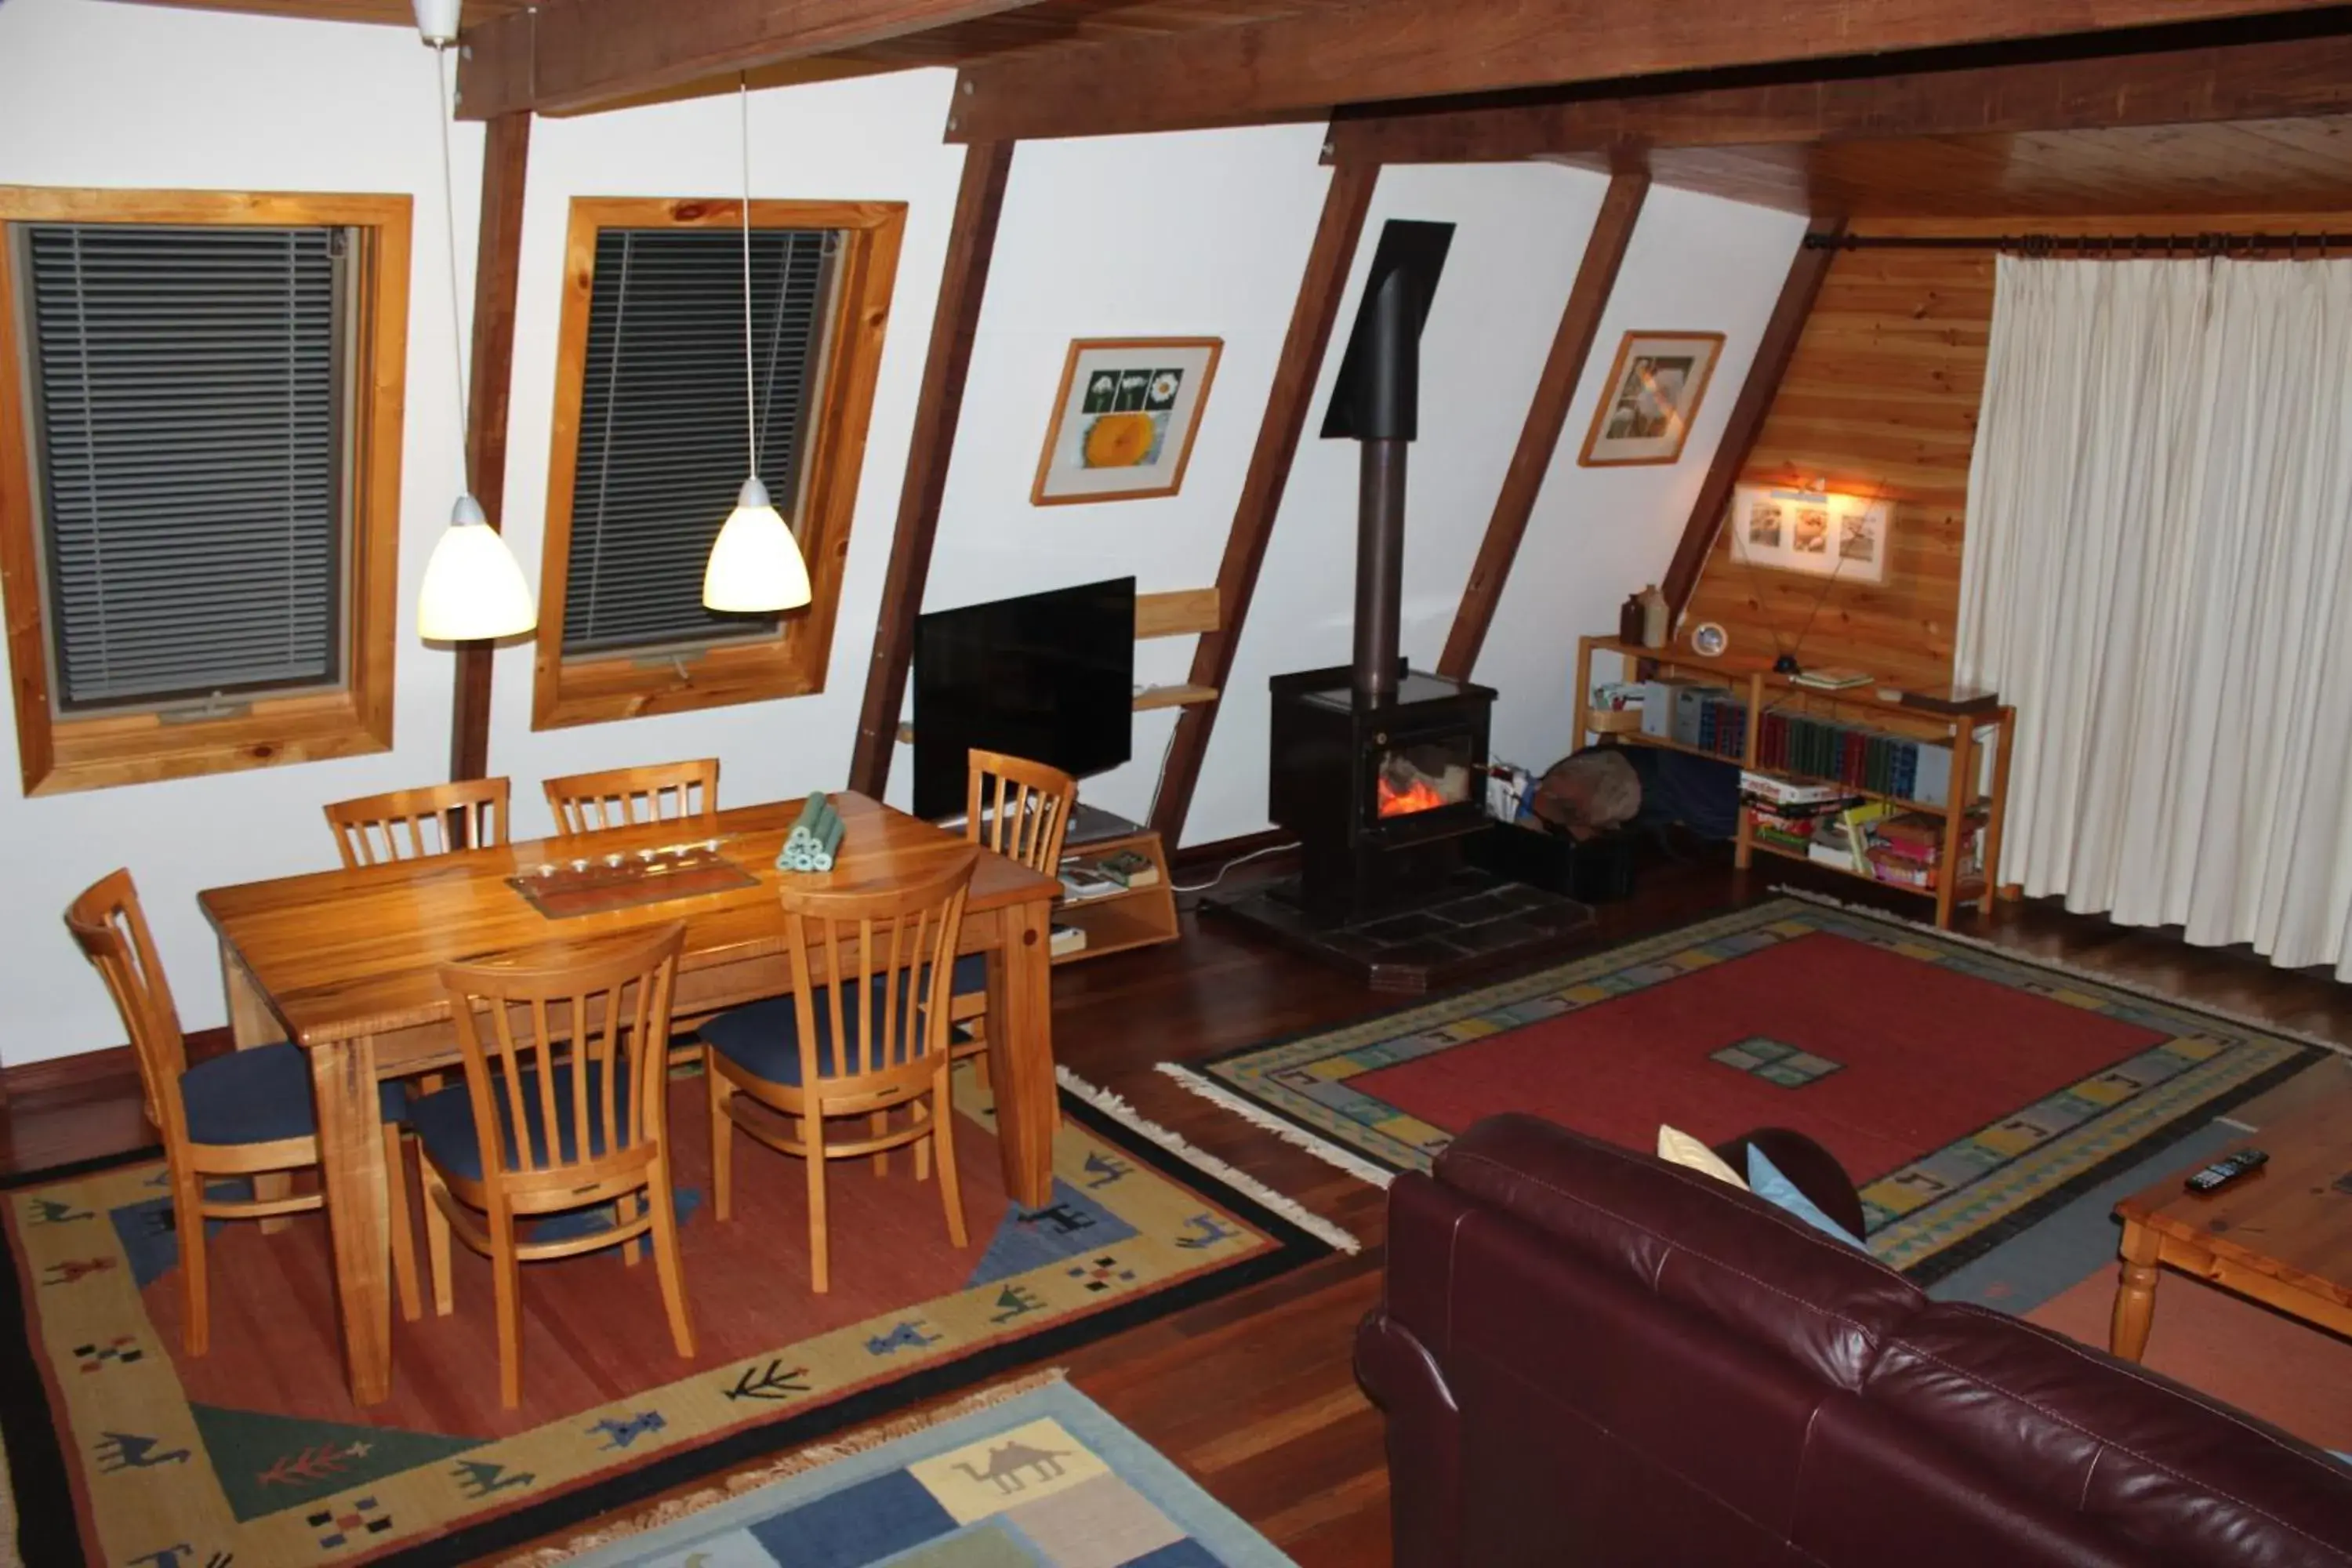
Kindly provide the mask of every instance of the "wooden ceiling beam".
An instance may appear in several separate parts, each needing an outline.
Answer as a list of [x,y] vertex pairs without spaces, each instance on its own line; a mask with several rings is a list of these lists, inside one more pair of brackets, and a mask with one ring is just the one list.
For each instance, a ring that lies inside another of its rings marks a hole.
[[1118,41],[1039,57],[1013,56],[964,68],[948,125],[950,142],[1150,132],[1293,119],[1349,103],[1517,90],[1573,83],[2064,37],[2320,10],[2329,0],[1783,0],[1772,5],[1629,7],[1601,0],[1486,0],[1436,5],[1423,0],[1366,0],[1352,6],[1160,38]]
[[1036,0],[551,0],[539,6],[480,22],[466,30],[458,78],[458,117],[479,121],[525,110],[551,114],[575,112],[715,77],[862,47],[1024,8]]
[[2009,133],[2286,118],[2352,112],[2352,37],[2319,36],[2084,58],[2052,59],[1645,94],[1591,90],[1542,100],[1436,107],[1386,105],[1341,111],[1333,123],[1326,162],[1386,163],[1491,162],[1654,147],[1745,146],[1848,139]]

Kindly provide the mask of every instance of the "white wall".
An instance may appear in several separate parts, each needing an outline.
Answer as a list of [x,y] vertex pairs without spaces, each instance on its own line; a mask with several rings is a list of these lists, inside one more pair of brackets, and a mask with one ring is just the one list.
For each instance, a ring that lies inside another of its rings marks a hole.
[[[230,16],[83,0],[9,0],[0,6],[0,183],[408,191],[419,195],[404,531],[398,749],[393,755],[28,801],[0,794],[8,891],[0,910],[0,993],[16,999],[0,1060],[17,1063],[119,1042],[121,1030],[57,917],[78,889],[118,863],[139,875],[191,1028],[222,1021],[211,946],[193,899],[202,887],[331,864],[320,802],[444,775],[449,661],[413,639],[413,589],[457,481],[429,58],[405,31]],[[935,609],[1133,572],[1145,592],[1213,582],[1328,181],[1313,126],[1024,145],[1014,161],[925,605]],[[1538,764],[1566,746],[1568,668],[1578,631],[1611,626],[1623,593],[1661,574],[1801,226],[1794,218],[1665,191],[1654,192],[1477,676],[1503,688],[1497,752]],[[719,754],[728,800],[772,799],[841,784],[849,757],[961,154],[938,142],[951,77],[927,71],[754,95],[754,195],[906,200],[910,210],[824,693],[787,701],[532,733],[529,649],[499,654],[490,766],[516,778],[519,828],[545,826],[534,782],[551,773],[677,756]],[[1604,184],[1601,177],[1549,165],[1391,171],[1381,180],[1360,265],[1384,216],[1446,218],[1461,225],[1425,337],[1423,435],[1412,454],[1404,647],[1425,666],[1440,650]],[[530,153],[505,522],[533,576],[541,546],[564,225],[573,195],[727,195],[739,184],[734,101],[721,98],[538,124]],[[1355,474],[1353,448],[1313,438],[1297,462],[1186,837],[1196,843],[1264,826],[1266,676],[1348,658]],[[1035,510],[1026,501],[1051,398],[1073,336],[1220,335],[1226,348],[1180,497]],[[1579,469],[1573,457],[1620,331],[1628,327],[1725,330],[1731,340],[1683,463],[1672,468]],[[1146,812],[1173,715],[1139,716],[1131,764],[1087,784],[1088,799],[1136,816]],[[1180,637],[1139,647],[1139,679],[1181,679],[1192,644]],[[459,232],[470,235],[479,133],[460,128]],[[904,752],[891,794],[905,800]]]

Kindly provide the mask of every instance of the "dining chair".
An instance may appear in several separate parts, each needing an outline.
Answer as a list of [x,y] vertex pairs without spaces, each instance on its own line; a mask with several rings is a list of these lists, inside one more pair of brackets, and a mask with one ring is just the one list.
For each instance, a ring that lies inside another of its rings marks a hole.
[[505,777],[467,781],[392,792],[330,804],[323,807],[346,869],[508,843],[509,833],[510,784]]
[[[236,1199],[210,1192],[209,1178],[262,1178],[320,1163],[310,1065],[302,1049],[289,1041],[236,1050],[189,1066],[180,1019],[131,874],[120,868],[87,889],[70,904],[65,919],[75,940],[99,972],[130,1033],[148,1117],[163,1136],[184,1291],[184,1347],[190,1356],[205,1356],[209,1345],[206,1220],[266,1219],[324,1206],[319,1192]],[[414,1321],[421,1312],[401,1152],[399,1115],[406,1103],[397,1083],[381,1085],[394,1279],[404,1318]]]
[[[793,993],[721,1015],[701,1026],[708,1088],[715,1215],[723,1223],[730,1216],[732,1129],[805,1163],[809,1198],[813,1290],[830,1289],[825,1163],[871,1155],[882,1175],[890,1149],[913,1143],[919,1182],[936,1162],[950,1243],[960,1249],[968,1244],[953,1145],[948,1008],[950,975],[978,852],[967,849],[928,876],[870,890],[784,888],[781,893]],[[866,1136],[835,1143],[827,1137],[827,1119],[865,1117]],[[792,1120],[792,1136],[744,1108],[745,1098]],[[894,1130],[889,1114],[903,1105],[929,1111]]]
[[[1045,763],[975,747],[969,753],[965,837],[1046,876],[1056,876],[1067,827],[1076,803],[1076,786],[1074,777]],[[962,1027],[965,1037],[950,1046],[956,1059],[973,1058],[979,1086],[989,1088],[984,1018],[987,1009],[987,954],[974,953],[959,958],[954,966],[950,1020]]]
[[719,760],[713,758],[570,775],[544,780],[545,795],[562,835],[588,833],[640,823],[673,819],[709,820],[717,816]]
[[[407,1114],[423,1152],[429,1263],[436,1315],[452,1311],[449,1240],[452,1234],[492,1261],[502,1404],[513,1409],[520,1399],[520,1265],[621,1246],[629,1267],[637,1262],[636,1239],[651,1232],[656,1269],[675,1348],[682,1358],[695,1355],[695,1341],[686,1300],[666,1132],[667,1037],[684,924],[673,921],[653,931],[587,945],[549,946],[441,968],[440,976],[453,1005],[465,1080],[412,1102]],[[523,1219],[610,1205],[613,1223],[590,1232],[536,1241],[520,1237]]]

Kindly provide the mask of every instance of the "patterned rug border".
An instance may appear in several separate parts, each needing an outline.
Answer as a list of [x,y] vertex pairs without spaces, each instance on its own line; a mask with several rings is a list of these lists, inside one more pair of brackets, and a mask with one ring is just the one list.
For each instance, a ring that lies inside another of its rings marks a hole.
[[[740,1427],[547,1498],[367,1560],[375,1568],[455,1568],[523,1549],[549,1535],[683,1485],[793,1449],[1055,1359],[1130,1329],[1233,1294],[1346,1250],[1327,1236],[1356,1238],[1239,1172],[1221,1177],[1215,1160],[1129,1110],[1118,1115],[1097,1107],[1088,1096],[1117,1100],[1072,1077],[1060,1090],[1065,1114],[1171,1179],[1197,1188],[1267,1235],[1276,1246],[1240,1262],[1024,1337],[991,1343],[965,1356],[764,1423]],[[27,1308],[14,1261],[0,1258],[0,1437],[8,1458],[12,1497],[72,1497],[71,1477],[53,1421],[48,1372],[32,1345]],[[21,1502],[16,1543],[27,1564],[79,1568],[90,1560],[75,1506],[25,1510]],[[5,1192],[160,1159],[161,1149],[150,1148],[47,1168],[0,1184]]]
[[663,1502],[631,1516],[583,1532],[561,1544],[530,1550],[504,1560],[498,1568],[548,1568],[685,1520],[744,1494],[959,1420],[1067,1381],[1066,1368],[1053,1367],[983,1389],[953,1402],[929,1407],[803,1448],[755,1468],[725,1476],[715,1485]]
[[1277,1106],[1258,1100],[1209,1075],[1222,1064],[1344,1032],[1368,1031],[1426,1013],[1451,1019],[1467,999],[1486,998],[1489,1005],[1507,1005],[1520,989],[1538,994],[1558,983],[1557,975],[1643,949],[1674,945],[1714,925],[1751,925],[1778,900],[1808,905],[1850,919],[1958,946],[2026,969],[2252,1031],[2295,1049],[2288,1058],[2199,1102],[2195,1107],[2061,1181],[2002,1216],[1900,1269],[1922,1287],[1943,1278],[2038,1224],[2127,1164],[2158,1154],[2213,1118],[2221,1117],[2323,1060],[2327,1053],[2352,1058],[2352,1047],[2223,1008],[2204,1005],[2137,983],[2017,951],[1871,907],[1787,886],[1777,886],[1762,898],[1633,936],[1588,953],[1500,980],[1489,980],[1375,1012],[1341,1026],[1303,1029],[1190,1063],[1160,1062],[1154,1068],[1190,1092],[1375,1187],[1386,1189],[1402,1170],[1370,1152],[1344,1145]]

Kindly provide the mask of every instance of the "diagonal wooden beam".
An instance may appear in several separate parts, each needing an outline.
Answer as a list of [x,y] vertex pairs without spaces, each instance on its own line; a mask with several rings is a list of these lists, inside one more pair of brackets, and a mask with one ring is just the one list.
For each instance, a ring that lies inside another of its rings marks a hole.
[[964,68],[948,128],[950,141],[1049,137],[1168,130],[1295,118],[1341,104],[1515,90],[1572,83],[2116,32],[2326,8],[2330,0],[1779,0],[1775,3],[1633,7],[1600,0],[1484,0],[1478,4],[1432,5],[1426,0],[1363,0],[1359,4],[1259,22],[1032,55],[1011,54]]
[[1037,0],[549,0],[466,28],[458,80],[460,117],[483,120],[523,110],[562,114],[705,79],[861,47],[1024,8]]
[[1439,674],[1465,681],[1471,677],[1545,479],[1549,470],[1588,358],[1650,185],[1646,171],[1632,170],[1614,174],[1600,208],[1489,523],[1437,667]]
[[909,447],[908,470],[904,483],[850,771],[849,788],[881,798],[890,772],[911,658],[914,624],[920,613],[998,223],[1014,150],[1013,143],[987,143],[969,148],[951,222],[949,245]]
[[[1839,251],[1834,243],[1847,226],[1843,217],[1820,222],[1796,253],[1686,523],[1661,589],[1669,606],[1668,626],[1676,625],[1692,595],[1729,510],[1733,489],[1748,462],[1799,343],[1826,275]],[[1814,236],[1832,243],[1813,245]]]
[[1221,625],[1198,639],[1188,683],[1214,689],[1220,696],[1182,710],[1172,736],[1150,821],[1171,849],[1178,845],[1228,680],[1291,468],[1305,426],[1378,176],[1377,168],[1357,165],[1334,170],[1217,577]]
[[[468,477],[491,528],[500,528],[508,452],[508,429],[521,253],[523,209],[531,118],[528,112],[503,115],[486,127],[470,349],[467,443]],[[488,641],[457,644],[451,727],[450,777],[457,782],[484,777],[488,768],[493,649]]]
[[1645,147],[1752,145],[1869,138],[2033,132],[2337,114],[2352,111],[2352,37],[2318,35],[2116,56],[2048,59],[1659,92],[1633,91],[1640,83],[1612,83],[1570,89],[1531,102],[1376,106],[1343,111],[1332,124],[1327,162],[1394,163],[1488,162]]

